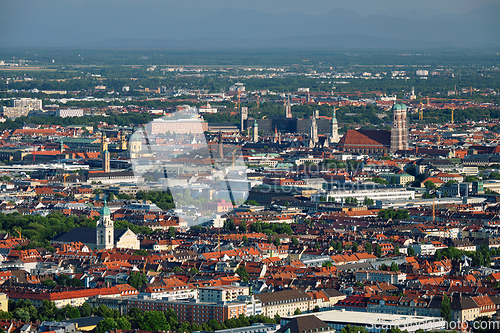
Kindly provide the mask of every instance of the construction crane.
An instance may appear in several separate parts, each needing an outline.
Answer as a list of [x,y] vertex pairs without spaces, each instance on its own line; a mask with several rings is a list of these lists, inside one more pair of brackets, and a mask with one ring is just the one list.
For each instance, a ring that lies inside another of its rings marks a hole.
[[71,175],[67,173],[65,173],[63,177],[63,184],[65,188],[66,186],[66,178]]
[[257,95],[257,110],[259,108],[260,102],[260,95]]
[[239,89],[237,92],[237,102],[235,106],[235,109],[238,110],[240,108],[241,104],[241,92]]
[[307,62],[311,60],[302,60],[304,64],[305,67],[306,63]]
[[20,239],[22,239],[21,229],[14,229],[14,232],[15,230],[18,234]]

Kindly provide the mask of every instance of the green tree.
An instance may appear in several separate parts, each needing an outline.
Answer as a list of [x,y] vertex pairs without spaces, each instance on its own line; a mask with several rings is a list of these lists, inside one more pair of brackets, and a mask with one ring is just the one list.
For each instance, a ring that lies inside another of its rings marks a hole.
[[357,242],[353,242],[352,245],[352,252],[354,253],[358,252],[358,244]]
[[451,320],[451,315],[450,298],[445,294],[444,293],[441,302],[441,317],[442,317],[448,322],[452,321]]
[[434,182],[430,180],[427,180],[424,184],[424,185],[427,190],[427,191],[434,190],[437,188]]
[[163,312],[157,311],[147,311],[142,318],[142,320],[138,323],[139,329],[143,330],[158,331],[171,330],[170,325],[169,325]]
[[64,308],[65,313],[65,317],[70,319],[74,319],[82,317],[81,316],[81,314],[79,308],[68,305]]
[[169,227],[168,234],[169,232],[169,236],[171,239],[175,239],[176,235],[176,232],[174,227]]
[[380,244],[376,244],[374,252],[374,255],[380,258],[381,256],[382,258],[382,252]]
[[391,271],[395,272],[399,271],[399,267],[397,263],[396,262],[392,262],[391,265]]
[[296,308],[295,312],[294,310],[294,315],[300,315],[302,313],[300,309],[298,308]]
[[245,266],[241,266],[237,268],[236,271],[235,271],[242,280],[243,281],[248,281],[250,278],[250,276]]
[[50,279],[47,279],[43,281],[42,284],[46,286],[56,286],[57,284],[54,280]]
[[141,249],[139,250],[137,250],[133,252],[133,255],[140,256],[149,256],[150,254],[147,250]]
[[394,245],[394,247],[393,254],[395,255],[399,255],[400,253],[399,247],[398,245]]
[[407,251],[408,255],[409,256],[413,256],[415,255],[415,251],[413,247],[408,247]]
[[368,242],[366,243],[365,244],[365,251],[368,253],[372,253],[372,244]]
[[374,200],[370,198],[366,197],[365,197],[363,201],[363,205],[368,206],[373,206],[374,204]]
[[275,237],[274,241],[274,245],[276,246],[280,246],[281,245],[279,237]]
[[443,257],[440,250],[438,248],[434,254],[434,261],[441,261]]
[[299,245],[299,241],[296,239],[298,238],[292,237],[291,240],[292,245],[297,246]]
[[86,302],[80,306],[79,310],[82,317],[86,317],[91,316],[92,312],[92,309],[90,305]]

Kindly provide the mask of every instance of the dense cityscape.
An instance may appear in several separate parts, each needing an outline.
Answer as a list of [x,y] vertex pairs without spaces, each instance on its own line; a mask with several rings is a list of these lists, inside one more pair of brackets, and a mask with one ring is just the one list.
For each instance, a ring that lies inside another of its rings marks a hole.
[[241,51],[216,52],[203,59],[202,53],[186,51],[186,63],[179,63],[184,51],[146,50],[107,54],[114,51],[84,50],[0,52],[0,162],[0,329],[8,333],[68,332],[173,332],[268,333],[354,332],[497,331],[500,302],[500,96],[500,72],[497,52],[470,52],[466,55],[446,51],[398,52],[289,52],[284,58],[271,54],[264,65]]

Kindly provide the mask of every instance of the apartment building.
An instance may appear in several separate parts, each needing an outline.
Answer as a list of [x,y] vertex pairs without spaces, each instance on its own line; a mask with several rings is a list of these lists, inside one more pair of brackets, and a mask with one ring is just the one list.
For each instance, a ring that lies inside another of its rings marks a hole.
[[297,289],[290,289],[292,290],[287,290],[275,292],[259,294],[255,296],[262,302],[262,314],[269,317],[273,317],[277,314],[280,316],[286,316],[293,315],[297,308],[302,312],[310,311],[310,305],[314,299],[304,291]]
[[361,282],[365,281],[385,282],[394,285],[403,283],[406,279],[406,273],[389,271],[373,270],[362,270],[356,272],[356,280]]
[[128,310],[129,310],[135,307],[142,311],[165,311],[168,309],[173,309],[177,315],[179,322],[190,322],[200,324],[205,323],[212,319],[221,322],[233,318],[237,318],[241,315],[247,315],[247,304],[243,302],[200,302],[199,300],[193,299],[186,301],[169,301],[156,299],[138,298],[128,298],[127,303]]
[[226,302],[235,301],[241,296],[249,296],[249,287],[245,287],[228,285],[224,285],[222,286],[204,287],[198,289],[199,297],[200,301],[205,302],[217,302],[224,301]]

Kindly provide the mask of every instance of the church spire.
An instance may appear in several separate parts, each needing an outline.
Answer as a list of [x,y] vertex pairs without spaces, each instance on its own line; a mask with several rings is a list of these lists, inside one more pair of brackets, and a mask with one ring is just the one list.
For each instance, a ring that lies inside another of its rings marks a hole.
[[336,116],[336,110],[334,106],[332,116],[331,125],[330,142],[333,143],[337,143],[339,142],[338,127],[338,122]]

